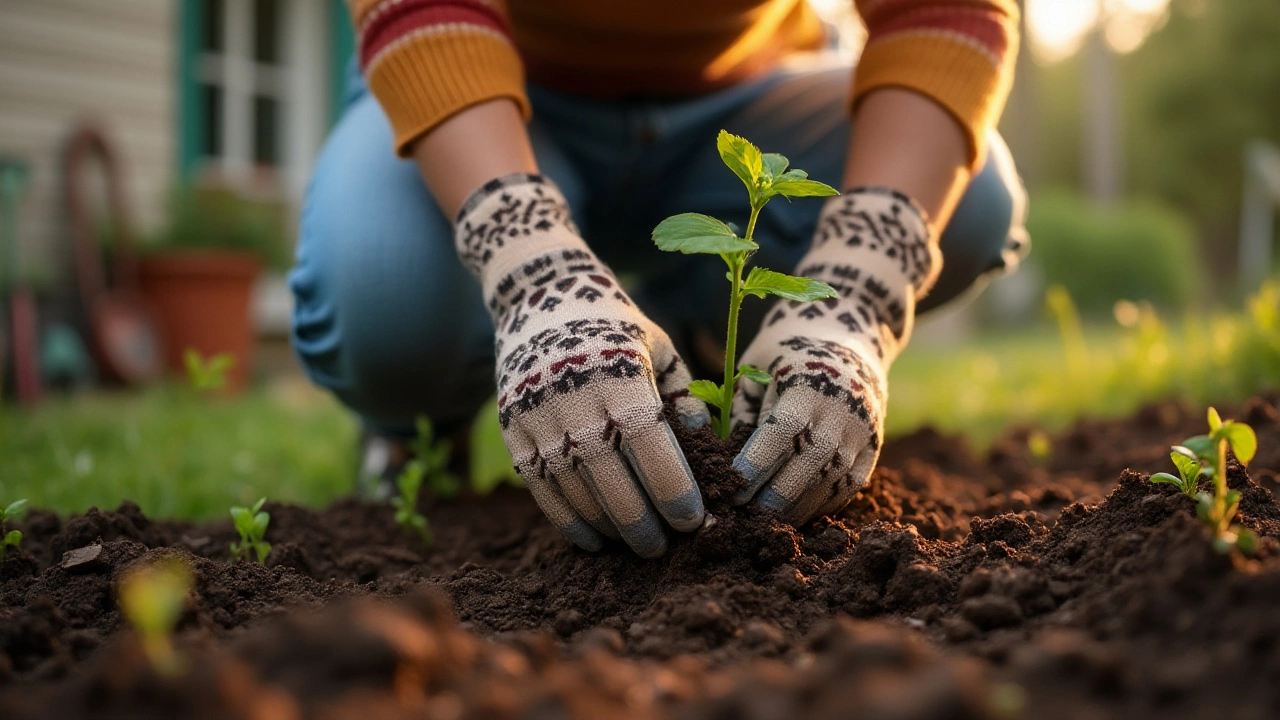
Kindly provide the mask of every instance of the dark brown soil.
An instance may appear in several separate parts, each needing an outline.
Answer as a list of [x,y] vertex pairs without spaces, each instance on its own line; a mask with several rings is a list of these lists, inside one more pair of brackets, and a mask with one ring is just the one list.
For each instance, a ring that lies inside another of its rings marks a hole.
[[[1013,431],[984,457],[975,457],[962,441],[925,430],[890,443],[868,488],[843,514],[794,529],[765,514],[725,505],[739,479],[728,466],[733,450],[708,433],[681,438],[716,522],[676,541],[664,559],[643,562],[617,546],[595,556],[570,548],[521,489],[424,505],[438,541],[429,549],[396,528],[389,509],[342,502],[320,512],[273,504],[267,566],[227,563],[230,522],[191,524],[149,520],[133,505],[66,519],[35,511],[20,524],[27,541],[0,566],[0,717],[383,718],[628,717],[727,718],[1268,718],[1280,715],[1280,507],[1272,496],[1280,466],[1280,427],[1273,396],[1224,412],[1254,424],[1262,448],[1247,474],[1233,462],[1229,482],[1243,492],[1242,520],[1264,538],[1256,559],[1214,554],[1194,517],[1193,502],[1145,476],[1170,467],[1167,445],[1203,430],[1204,413],[1171,403],[1150,406],[1126,422],[1083,422],[1053,440],[1051,456],[1040,462],[1028,452],[1027,431]],[[115,583],[128,566],[174,552],[188,557],[198,578],[177,634],[187,673],[168,680],[152,673],[115,607]],[[102,550],[89,563],[63,563],[64,553],[97,544]]]

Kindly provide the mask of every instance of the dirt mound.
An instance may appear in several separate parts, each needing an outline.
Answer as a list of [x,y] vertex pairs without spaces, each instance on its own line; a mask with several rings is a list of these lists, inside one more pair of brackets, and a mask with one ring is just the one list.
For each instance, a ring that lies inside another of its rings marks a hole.
[[[736,446],[705,432],[680,438],[716,521],[677,540],[663,559],[644,562],[617,546],[595,555],[573,549],[543,518],[525,492],[513,489],[424,506],[438,540],[430,549],[395,528],[389,509],[342,502],[320,512],[274,505],[267,566],[226,563],[230,523],[187,524],[147,520],[133,505],[65,520],[34,512],[23,523],[28,542],[0,567],[0,705],[16,717],[539,717],[874,717],[923,718],[1272,716],[1280,713],[1280,694],[1268,680],[1280,673],[1280,616],[1270,610],[1280,592],[1280,507],[1270,493],[1280,464],[1280,430],[1273,398],[1258,398],[1225,414],[1254,423],[1261,446],[1250,472],[1232,462],[1229,483],[1243,492],[1242,521],[1265,538],[1257,557],[1247,561],[1214,554],[1194,518],[1194,503],[1169,486],[1147,483],[1146,473],[1169,469],[1168,444],[1203,430],[1203,414],[1174,403],[1151,406],[1126,422],[1083,422],[1053,440],[1047,458],[1031,454],[1025,430],[1014,431],[979,458],[961,442],[927,430],[889,443],[869,486],[844,513],[795,529],[758,510],[728,508],[726,500],[741,481],[728,465]],[[115,583],[128,566],[168,552],[189,553],[198,579],[177,633],[192,666],[182,679],[160,679],[149,671],[114,608]],[[93,561],[62,567],[63,552],[100,544]]]

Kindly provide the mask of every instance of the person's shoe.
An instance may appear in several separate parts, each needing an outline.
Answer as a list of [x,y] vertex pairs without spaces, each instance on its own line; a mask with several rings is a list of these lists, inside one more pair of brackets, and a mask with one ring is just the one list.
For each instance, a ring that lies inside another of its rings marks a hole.
[[399,493],[398,478],[411,457],[408,440],[380,435],[367,429],[362,429],[358,447],[359,462],[355,490],[357,496],[369,502],[385,503]]

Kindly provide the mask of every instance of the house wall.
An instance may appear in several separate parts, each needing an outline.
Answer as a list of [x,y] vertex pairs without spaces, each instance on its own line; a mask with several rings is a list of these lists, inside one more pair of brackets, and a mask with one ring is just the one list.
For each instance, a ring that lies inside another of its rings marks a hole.
[[101,121],[122,159],[132,215],[140,232],[156,227],[162,214],[165,195],[175,178],[176,78],[176,3],[171,0],[0,0],[0,155],[21,157],[31,166],[30,186],[22,206],[20,236],[27,259],[24,266],[41,274],[56,267],[62,256],[57,250],[65,242],[60,161],[62,145],[79,118],[92,117]]

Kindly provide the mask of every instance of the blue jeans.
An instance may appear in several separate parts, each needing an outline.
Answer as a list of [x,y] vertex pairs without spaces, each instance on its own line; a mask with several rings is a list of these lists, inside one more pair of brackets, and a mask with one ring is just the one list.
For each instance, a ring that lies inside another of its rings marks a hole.
[[[391,129],[382,109],[353,72],[342,116],[321,153],[303,206],[295,267],[288,277],[296,302],[291,333],[295,350],[311,380],[331,391],[370,425],[387,433],[410,433],[416,416],[428,414],[443,431],[466,424],[493,391],[493,329],[477,283],[455,256],[451,221],[440,212],[413,164],[393,155]],[[707,329],[719,337],[728,299],[719,258],[661,253],[650,240],[653,227],[668,215],[694,210],[746,227],[748,205],[744,188],[717,156],[714,139],[721,127],[748,138],[767,152],[780,152],[816,179],[838,185],[850,132],[847,112],[850,68],[816,61],[787,67],[764,78],[696,98],[600,100],[572,97],[535,86],[528,88],[535,115],[528,128],[541,170],[561,187],[589,244],[632,290],[634,300],[684,348],[693,333]],[[944,263],[939,283],[918,309],[923,312],[960,296],[990,273],[1012,270],[1027,247],[1021,218],[1025,195],[1002,140],[993,134],[987,163],[973,180],[940,240]],[[756,229],[758,264],[789,272],[808,248],[822,204],[821,200],[774,201],[764,209]],[[742,327],[744,338],[753,334],[766,303],[746,302]]]

